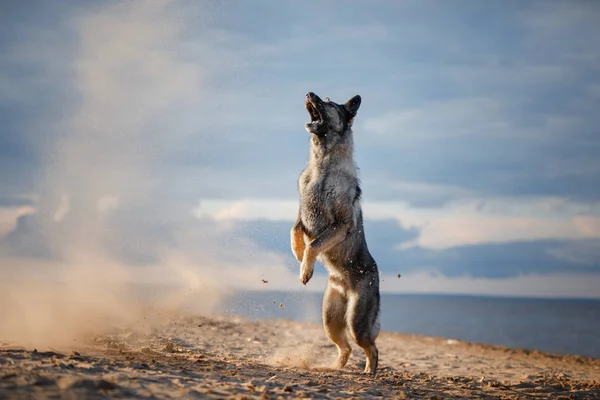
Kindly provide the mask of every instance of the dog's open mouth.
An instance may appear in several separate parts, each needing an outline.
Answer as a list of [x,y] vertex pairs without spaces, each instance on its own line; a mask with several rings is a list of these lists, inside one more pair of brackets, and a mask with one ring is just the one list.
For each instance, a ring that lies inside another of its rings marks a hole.
[[318,124],[322,122],[322,118],[316,106],[308,99],[307,98],[306,104],[306,108],[310,116],[311,120],[311,124]]

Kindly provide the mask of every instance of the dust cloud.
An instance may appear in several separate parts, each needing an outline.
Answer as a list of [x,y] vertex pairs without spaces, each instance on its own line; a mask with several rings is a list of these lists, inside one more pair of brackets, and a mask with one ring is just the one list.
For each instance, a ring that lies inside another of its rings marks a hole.
[[192,215],[198,199],[181,200],[173,194],[162,167],[190,135],[200,135],[192,117],[203,107],[203,67],[179,55],[178,47],[184,27],[172,14],[168,2],[123,3],[91,8],[69,19],[68,31],[75,33],[75,40],[65,40],[63,48],[54,49],[58,57],[68,57],[72,80],[69,84],[76,95],[61,115],[49,116],[35,125],[52,132],[50,141],[37,132],[31,133],[31,142],[43,164],[36,189],[37,201],[30,213],[24,216],[10,234],[22,252],[0,254],[0,344],[59,349],[77,347],[84,341],[117,328],[150,329],[181,309],[210,313],[236,282],[259,281],[262,265],[282,265],[277,256],[256,254],[249,260],[231,255],[249,246],[242,238],[229,237],[225,249],[219,240],[229,232],[210,220],[200,221]]

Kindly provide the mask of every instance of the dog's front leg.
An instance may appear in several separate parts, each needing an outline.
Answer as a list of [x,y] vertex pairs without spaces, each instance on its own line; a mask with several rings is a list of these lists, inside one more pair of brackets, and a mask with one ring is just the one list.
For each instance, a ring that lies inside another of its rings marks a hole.
[[329,226],[320,233],[310,244],[308,250],[311,252],[319,253],[327,251],[344,240],[348,233],[348,225],[337,223]]
[[305,251],[303,259],[300,268],[300,282],[304,285],[306,285],[313,275],[314,271],[314,265],[316,261],[316,254],[313,256],[311,253],[308,257],[306,253],[308,249]]
[[327,228],[319,235],[305,248],[302,260],[300,275],[300,282],[305,285],[312,277],[317,256],[321,253],[326,251],[342,241],[346,236],[348,232],[347,229],[343,229],[341,224],[334,224]]
[[301,220],[301,215],[299,211],[297,220],[290,232],[291,244],[292,251],[294,255],[298,262],[302,262],[304,253],[306,247],[304,239],[304,227]]

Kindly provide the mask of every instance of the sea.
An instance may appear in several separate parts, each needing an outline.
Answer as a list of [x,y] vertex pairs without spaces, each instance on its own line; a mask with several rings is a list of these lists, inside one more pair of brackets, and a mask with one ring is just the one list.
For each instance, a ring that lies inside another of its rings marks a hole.
[[[423,335],[555,353],[577,355],[600,358],[600,300],[564,299],[511,298],[456,295],[394,294],[382,294],[381,313],[381,330]],[[252,319],[285,319],[321,323],[321,306],[322,294],[309,292],[298,293],[288,292],[240,292],[231,296],[222,303],[219,313],[240,315]]]

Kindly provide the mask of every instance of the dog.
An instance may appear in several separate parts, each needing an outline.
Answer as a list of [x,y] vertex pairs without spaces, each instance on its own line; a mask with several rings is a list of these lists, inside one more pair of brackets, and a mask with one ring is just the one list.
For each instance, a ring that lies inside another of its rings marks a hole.
[[356,95],[343,104],[332,102],[327,97],[324,101],[311,91],[306,95],[305,106],[310,116],[310,122],[305,123],[305,128],[310,134],[309,163],[298,178],[298,188],[300,204],[297,220],[291,230],[291,246],[294,255],[300,264],[300,280],[305,286],[313,275],[315,260],[319,259],[328,271],[329,277],[322,304],[322,316],[324,328],[331,341],[338,347],[338,357],[334,367],[341,370],[346,364],[352,351],[347,335],[348,330],[353,339],[363,350],[366,356],[365,373],[376,374],[378,362],[378,351],[375,342],[380,330],[379,314],[380,306],[379,279],[377,264],[368,249],[364,233],[362,212],[360,204],[361,190],[353,157],[353,140],[352,125],[361,103],[361,97]]

